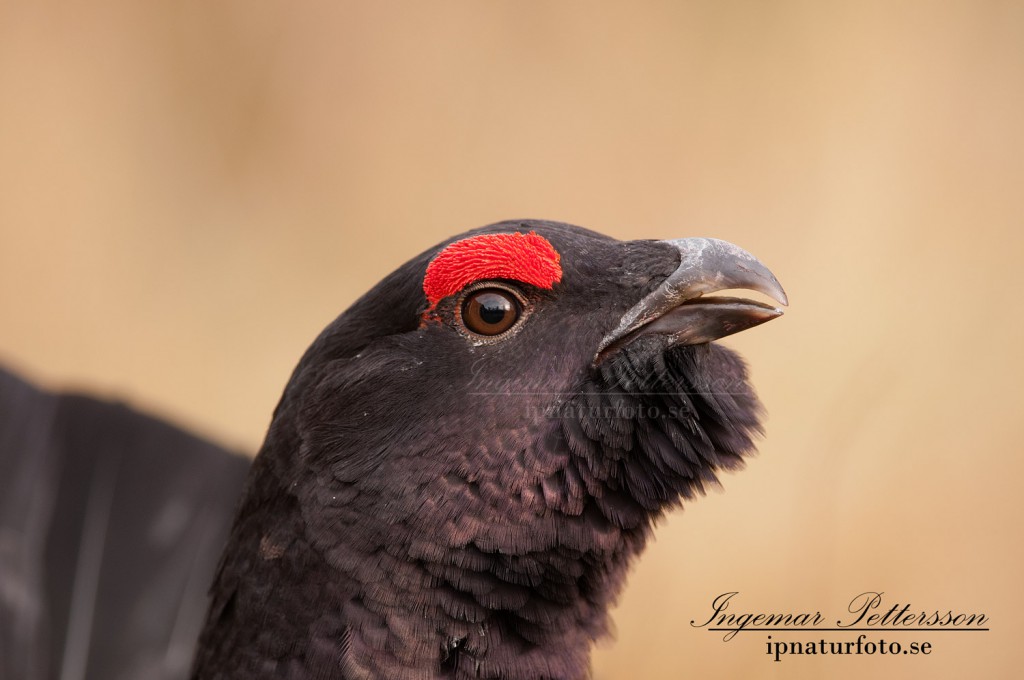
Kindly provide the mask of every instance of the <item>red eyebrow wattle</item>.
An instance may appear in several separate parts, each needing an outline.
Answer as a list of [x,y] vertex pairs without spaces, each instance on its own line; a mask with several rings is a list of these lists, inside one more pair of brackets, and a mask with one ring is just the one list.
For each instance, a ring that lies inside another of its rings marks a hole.
[[428,265],[423,284],[424,291],[432,309],[442,299],[457,292],[469,284],[479,280],[496,279],[512,279],[548,290],[561,279],[562,273],[559,254],[547,239],[533,232],[526,234],[512,233],[479,235],[458,241],[445,247]]

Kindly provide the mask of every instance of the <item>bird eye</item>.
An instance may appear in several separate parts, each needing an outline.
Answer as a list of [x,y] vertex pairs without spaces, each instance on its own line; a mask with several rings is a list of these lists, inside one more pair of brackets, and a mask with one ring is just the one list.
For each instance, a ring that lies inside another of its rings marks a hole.
[[462,322],[469,331],[484,336],[496,336],[510,329],[521,316],[522,310],[520,303],[516,296],[509,292],[498,288],[487,288],[471,292],[463,302],[461,312]]

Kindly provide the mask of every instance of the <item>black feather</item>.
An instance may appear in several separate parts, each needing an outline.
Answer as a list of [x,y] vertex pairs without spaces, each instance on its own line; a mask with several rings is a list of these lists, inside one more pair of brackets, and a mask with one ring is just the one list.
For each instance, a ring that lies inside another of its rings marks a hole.
[[[664,336],[639,337],[594,367],[597,344],[626,311],[680,266],[679,250],[657,241],[620,242],[576,227],[544,222],[496,224],[474,233],[537,231],[561,253],[562,279],[551,291],[518,286],[531,314],[513,336],[500,342],[474,343],[459,329],[454,297],[439,302],[434,321],[425,321],[422,282],[426,265],[445,243],[414,259],[379,284],[325,330],[302,359],[288,385],[256,465],[214,588],[214,605],[200,644],[194,678],[574,678],[587,677],[591,643],[610,629],[607,613],[660,513],[716,482],[719,469],[735,467],[752,448],[760,411],[739,358],[719,346],[672,346]],[[286,547],[270,561],[259,554],[265,536]]]
[[0,677],[24,680],[106,678],[180,678],[186,675],[207,604],[206,588],[222,548],[250,461],[119,404],[83,396],[46,393],[0,369]]

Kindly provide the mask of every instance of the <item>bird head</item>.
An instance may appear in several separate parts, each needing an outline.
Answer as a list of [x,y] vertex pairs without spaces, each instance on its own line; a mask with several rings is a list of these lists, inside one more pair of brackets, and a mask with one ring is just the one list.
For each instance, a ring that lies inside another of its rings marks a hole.
[[[585,671],[591,642],[607,631],[607,610],[621,588],[629,563],[642,549],[655,517],[716,482],[719,470],[739,467],[758,433],[760,408],[738,355],[710,342],[780,316],[779,308],[753,300],[709,295],[727,289],[752,289],[785,305],[786,296],[776,279],[757,259],[735,246],[713,239],[620,241],[579,227],[543,221],[502,222],[454,237],[409,261],[357,301],[318,337],[294,372],[268,434],[225,562],[230,573],[231,550],[269,553],[276,562],[292,553],[294,566],[274,572],[278,587],[291,580],[332,584],[303,607],[310,631],[330,618],[340,664],[370,677],[448,671],[475,677],[580,677]],[[287,497],[286,511],[248,522],[243,515]]]

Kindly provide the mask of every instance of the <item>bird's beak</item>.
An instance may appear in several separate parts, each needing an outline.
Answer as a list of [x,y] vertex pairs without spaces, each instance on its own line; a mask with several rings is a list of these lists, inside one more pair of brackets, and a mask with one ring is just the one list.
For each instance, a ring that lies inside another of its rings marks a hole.
[[762,293],[784,306],[789,303],[784,290],[770,270],[748,252],[726,241],[708,238],[690,238],[664,241],[681,251],[680,266],[652,292],[625,313],[616,328],[605,336],[599,346],[595,362],[599,361],[610,352],[640,336],[655,334],[667,336],[671,345],[690,345],[704,343],[751,328],[783,314],[781,309],[757,301],[728,297],[701,297],[706,293],[730,289],[746,289]]

